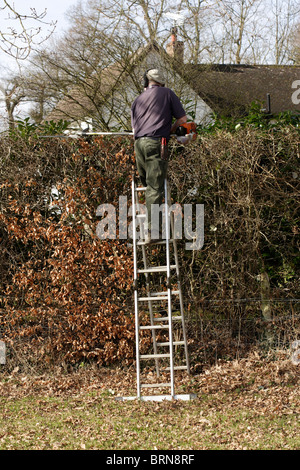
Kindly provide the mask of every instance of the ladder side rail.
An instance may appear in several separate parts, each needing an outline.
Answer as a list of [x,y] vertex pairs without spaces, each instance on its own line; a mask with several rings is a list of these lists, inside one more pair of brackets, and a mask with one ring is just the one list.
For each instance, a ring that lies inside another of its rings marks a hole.
[[140,398],[141,394],[140,371],[140,362],[139,339],[139,317],[138,302],[137,279],[137,251],[136,228],[136,218],[135,195],[135,178],[133,173],[132,180],[132,215],[133,237],[133,243],[134,265],[134,293],[135,315],[135,326],[136,348],[136,361],[137,383],[137,398]]
[[[188,351],[187,338],[185,321],[184,310],[183,299],[181,283],[180,274],[178,268],[177,277],[177,282],[179,294],[180,313],[181,315],[182,328],[184,344],[186,363],[187,369],[187,373],[190,374],[189,354]],[[176,266],[178,267],[178,257],[177,244],[175,239],[173,243],[174,249],[174,253]]]
[[171,394],[174,398],[175,393],[174,378],[174,359],[173,336],[172,313],[172,301],[171,296],[172,288],[170,282],[171,273],[170,264],[170,226],[169,222],[168,185],[166,178],[164,182],[165,196],[165,213],[166,235],[166,254],[167,276],[168,302],[168,307],[169,329],[169,337],[170,365],[171,390]]
[[[148,300],[148,306],[151,326],[154,326],[154,318],[152,304],[152,300]],[[145,270],[148,269],[148,265],[145,245],[141,245],[144,268]],[[152,338],[154,354],[157,355],[158,352],[157,347],[156,334],[154,329],[152,329]],[[147,296],[150,297],[150,292],[149,273],[145,271],[146,287]],[[136,210],[140,215],[141,213],[140,205],[137,191],[135,191],[135,198]],[[141,238],[145,240],[145,228],[142,219],[140,219],[140,230]],[[159,362],[157,358],[155,360],[156,374],[158,378],[160,374],[159,367]]]
[[187,373],[190,374],[190,370],[189,357],[187,340],[185,320],[183,299],[181,281],[179,266],[179,259],[178,252],[177,241],[174,236],[174,216],[173,212],[170,216],[170,221],[171,231],[173,235],[172,239],[174,254],[176,268],[177,280],[179,295],[180,312],[182,320],[182,328],[184,344],[185,354],[186,361]]

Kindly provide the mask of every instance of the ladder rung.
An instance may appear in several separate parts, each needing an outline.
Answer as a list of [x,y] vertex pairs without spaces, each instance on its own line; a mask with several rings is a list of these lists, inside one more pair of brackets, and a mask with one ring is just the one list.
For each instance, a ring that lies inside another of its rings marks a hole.
[[[149,296],[139,297],[138,300],[139,301],[165,300],[168,300],[168,291],[164,291],[162,292],[158,292],[152,293],[151,292]],[[176,290],[172,290],[171,293],[171,295],[179,295],[179,290],[175,291]]]
[[169,325],[154,325],[150,326],[140,326],[139,329],[142,330],[160,329],[168,329],[169,327]]
[[[144,273],[161,272],[167,272],[168,268],[167,266],[157,266],[155,267],[143,269],[138,269],[137,272],[140,273]],[[176,265],[170,265],[170,269],[175,269],[176,267]]]
[[[164,239],[156,239],[158,240],[153,240],[150,245],[147,243],[148,246],[152,247],[154,245],[159,245],[166,244],[166,240]],[[139,246],[141,246],[146,245],[145,241],[138,241],[137,244]],[[173,242],[173,239],[169,239],[169,242]]]
[[165,358],[169,358],[170,356],[170,354],[148,354],[144,355],[140,355],[140,359],[154,359]]
[[[158,317],[160,318],[156,317],[158,318],[154,318],[154,321],[168,321],[169,318],[167,317]],[[182,316],[174,316],[173,315],[172,320],[182,320]]]
[[147,187],[139,187],[135,188],[135,190],[136,192],[141,191],[146,191]]
[[151,301],[160,300],[158,301],[163,300],[168,300],[168,298],[166,295],[165,297],[159,296],[153,297],[155,296],[150,296],[148,297],[140,297],[139,296],[138,301],[149,301],[149,300]]
[[154,383],[152,384],[141,384],[141,388],[147,388],[164,387],[171,387],[171,383]]
[[[173,370],[186,370],[187,368],[187,366],[175,366],[174,365]],[[169,367],[163,369],[166,370],[168,371],[172,369]]]
[[[156,343],[158,347],[159,346],[170,346],[170,342],[163,342],[159,343]],[[185,344],[184,341],[175,341],[171,344],[176,345],[183,345]]]
[[146,216],[146,214],[136,214],[136,218],[145,218]]
[[[150,295],[156,296],[160,295],[164,295],[167,294],[168,291],[164,291],[160,292],[150,293]],[[172,290],[171,293],[173,295],[177,295],[181,292],[178,290]]]
[[[138,301],[141,302],[146,302],[148,300],[168,300],[169,298],[166,294],[164,297],[161,295],[150,295],[147,297],[138,297]],[[173,317],[174,320],[181,320],[181,317]],[[172,296],[172,293],[171,294]]]

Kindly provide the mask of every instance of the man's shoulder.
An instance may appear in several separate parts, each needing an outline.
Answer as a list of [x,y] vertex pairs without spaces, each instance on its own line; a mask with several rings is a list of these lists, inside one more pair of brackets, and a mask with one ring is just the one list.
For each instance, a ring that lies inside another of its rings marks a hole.
[[167,90],[167,92],[172,98],[179,99],[175,92],[170,88],[165,87],[165,90]]
[[[145,90],[135,98],[131,106],[135,106],[137,103],[147,101],[152,96],[160,97],[167,96],[170,100],[174,101],[175,100],[179,101],[178,97],[172,89],[167,87],[157,87],[150,89],[149,87]],[[154,90],[154,94],[153,96],[153,92]]]
[[132,103],[132,108],[135,104],[136,106],[136,104],[141,98],[143,94],[142,92],[140,95],[136,96],[133,102]]
[[160,87],[160,89],[164,91],[161,92],[168,94],[174,94],[173,90],[171,88],[165,87]]
[[140,100],[143,100],[146,96],[146,91],[148,90],[144,90],[137,96],[136,96],[133,102],[134,103]]

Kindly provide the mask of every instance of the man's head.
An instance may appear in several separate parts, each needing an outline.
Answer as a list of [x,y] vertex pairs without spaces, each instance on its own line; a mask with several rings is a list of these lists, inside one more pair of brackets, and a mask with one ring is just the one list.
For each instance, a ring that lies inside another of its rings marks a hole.
[[149,82],[153,82],[163,86],[165,85],[165,79],[162,73],[159,69],[151,69],[146,72],[146,76],[149,81]]

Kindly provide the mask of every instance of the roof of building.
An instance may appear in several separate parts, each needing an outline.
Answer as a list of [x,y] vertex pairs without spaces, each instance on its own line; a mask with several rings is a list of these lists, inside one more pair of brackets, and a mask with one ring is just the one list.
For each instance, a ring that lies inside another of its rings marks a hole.
[[[164,60],[170,60],[170,65],[204,101],[216,114],[229,115],[243,114],[253,101],[258,101],[267,107],[267,94],[270,94],[271,112],[275,114],[285,111],[300,112],[300,99],[292,99],[295,94],[295,82],[300,79],[300,66],[250,65],[203,64],[197,65],[184,64],[180,61],[174,61],[164,49],[154,43],[138,50],[134,55],[131,65],[122,68],[122,64],[113,65],[102,70],[98,77],[96,75],[90,78],[89,82],[81,86],[74,86],[49,114],[46,119],[56,121],[61,119],[70,120],[78,120],[101,111],[101,107],[115,88],[119,86],[132,69],[144,59],[150,51],[154,51],[163,56]],[[300,82],[297,87],[300,88]]]
[[[271,108],[271,112],[275,114],[286,111],[290,111],[295,112],[300,111],[300,100],[293,99],[296,86],[295,82],[300,79],[300,66],[251,65],[214,65],[191,65],[185,67],[185,73],[186,79],[193,87],[205,102],[218,113],[225,114],[231,114],[235,112],[242,112],[246,110],[252,102],[256,100],[264,103],[266,108],[267,103],[267,94],[270,94]],[[300,87],[299,81],[297,88]]]

